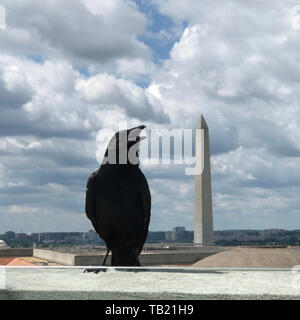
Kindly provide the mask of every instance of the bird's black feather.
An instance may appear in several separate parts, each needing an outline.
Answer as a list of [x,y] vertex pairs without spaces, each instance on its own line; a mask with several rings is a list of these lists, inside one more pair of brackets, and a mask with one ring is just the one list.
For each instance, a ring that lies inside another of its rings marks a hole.
[[126,164],[111,164],[107,163],[101,165],[100,169],[90,175],[87,183],[86,198],[86,215],[91,221],[96,231],[105,242],[108,250],[112,250],[112,265],[126,266],[135,265],[139,265],[138,257],[143,247],[147,237],[150,220],[151,210],[151,196],[147,180],[138,165]]

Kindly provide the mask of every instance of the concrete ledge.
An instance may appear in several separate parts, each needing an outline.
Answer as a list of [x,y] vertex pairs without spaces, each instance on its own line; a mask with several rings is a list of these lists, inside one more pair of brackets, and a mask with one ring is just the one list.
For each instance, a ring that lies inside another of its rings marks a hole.
[[149,266],[153,265],[184,264],[192,264],[202,259],[215,253],[217,252],[188,252],[170,251],[172,252],[156,253],[144,253],[140,255],[140,261],[142,265]]
[[296,275],[290,270],[249,270],[239,270],[184,268],[169,268],[165,270],[151,267],[140,269],[145,272],[129,272],[125,267],[123,271],[118,271],[113,268],[108,268],[107,272],[93,273],[83,273],[84,268],[68,267],[63,268],[55,267],[29,268],[5,267],[6,283],[4,290],[0,290],[0,299],[77,299],[178,299],[281,299],[295,299],[300,300],[300,286],[297,282]]
[[[166,252],[167,251],[160,252],[142,253],[140,256],[140,261],[142,265],[146,266],[157,265],[180,264],[192,264],[219,251],[189,251],[173,250]],[[33,256],[38,258],[57,263],[62,265],[77,266],[99,266],[103,260],[104,254],[90,255],[81,255],[66,253],[64,253],[57,251],[38,249],[34,249]],[[109,255],[107,260],[107,264],[111,264],[110,263],[111,256]]]
[[246,295],[214,294],[183,294],[163,292],[161,293],[140,293],[120,292],[122,293],[114,292],[83,292],[85,291],[77,292],[64,291],[53,293],[45,291],[0,291],[0,300],[299,300],[300,296],[291,296],[271,295],[267,294],[263,295]]
[[33,252],[33,256],[37,258],[43,259],[51,262],[55,262],[55,263],[64,265],[71,266],[75,265],[75,255],[73,254],[58,252],[58,251],[39,249],[34,249]]

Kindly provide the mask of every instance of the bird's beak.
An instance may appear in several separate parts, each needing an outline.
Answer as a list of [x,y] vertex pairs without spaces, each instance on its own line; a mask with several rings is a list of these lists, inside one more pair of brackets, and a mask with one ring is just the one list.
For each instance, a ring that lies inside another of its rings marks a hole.
[[135,130],[140,133],[142,130],[146,128],[146,126],[145,125],[141,125],[136,127],[135,127],[131,129],[130,130],[130,131],[134,130],[135,132]]
[[147,137],[140,136],[141,131],[145,128],[147,127],[145,125],[141,125],[136,127],[135,127],[129,130],[129,140],[134,141],[136,141],[136,139],[139,135],[140,140],[138,141],[140,142],[147,138]]

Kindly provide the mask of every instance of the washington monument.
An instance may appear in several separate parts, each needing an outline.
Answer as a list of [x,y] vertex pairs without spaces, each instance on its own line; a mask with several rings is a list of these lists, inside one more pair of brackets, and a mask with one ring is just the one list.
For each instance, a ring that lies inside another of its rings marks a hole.
[[210,160],[209,131],[207,124],[202,114],[196,128],[197,129],[203,129],[197,131],[202,134],[196,134],[195,147],[196,168],[203,168],[202,173],[198,174],[196,169],[195,179],[195,203],[194,226],[194,245],[213,245],[213,219],[212,202],[211,183]]

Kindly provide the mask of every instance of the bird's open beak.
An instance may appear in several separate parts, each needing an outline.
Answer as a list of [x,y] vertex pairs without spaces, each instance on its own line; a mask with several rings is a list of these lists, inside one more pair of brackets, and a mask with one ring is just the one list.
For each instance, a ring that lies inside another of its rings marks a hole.
[[[142,130],[143,130],[147,127],[143,125],[143,124],[137,127],[135,127],[129,130],[129,134],[132,138],[135,137],[139,136],[141,134]],[[144,140],[145,137],[140,137],[142,141],[143,140]]]
[[135,127],[131,129],[130,130],[130,131],[135,130],[137,130],[138,133],[139,131],[139,133],[144,129],[147,127],[145,125],[141,125],[136,127]]
[[136,127],[135,127],[129,130],[129,140],[133,141],[137,141],[136,140],[139,135],[139,142],[140,142],[146,139],[148,137],[140,136],[141,131],[147,127],[145,125],[141,125]]

